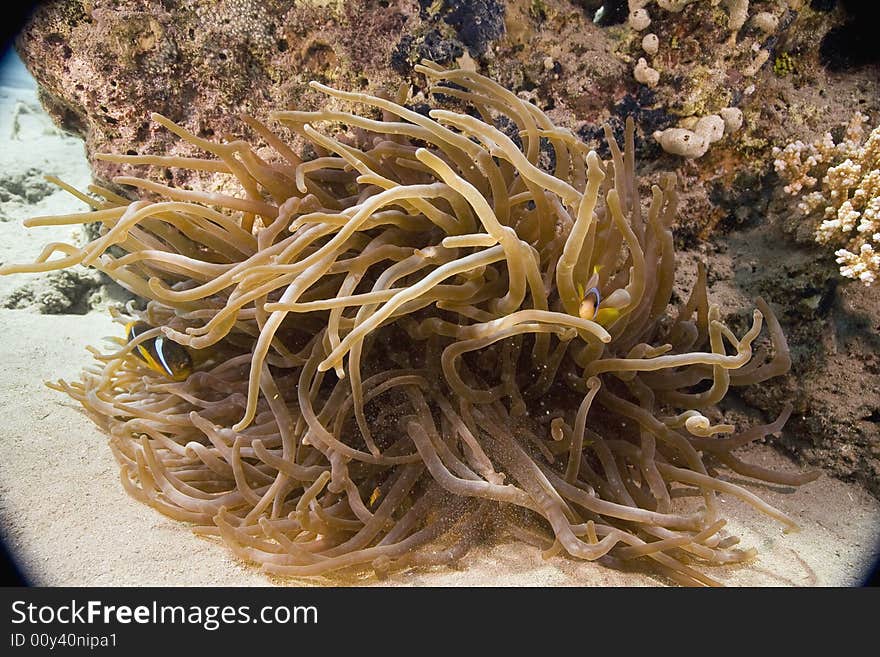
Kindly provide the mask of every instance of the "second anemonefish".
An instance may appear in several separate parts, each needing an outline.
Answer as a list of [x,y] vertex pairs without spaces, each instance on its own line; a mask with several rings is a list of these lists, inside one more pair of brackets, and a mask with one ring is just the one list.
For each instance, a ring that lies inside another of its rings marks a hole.
[[[146,340],[136,346],[134,353],[152,369],[166,377],[175,381],[183,381],[191,374],[193,367],[192,359],[186,348],[163,335]],[[130,341],[138,337],[152,328],[149,324],[142,322],[132,322],[126,325],[126,339]]]
[[583,319],[591,320],[596,322],[603,326],[608,326],[618,317],[620,313],[619,309],[612,307],[600,307],[602,302],[602,297],[598,288],[599,276],[599,267],[596,267],[591,277],[588,281],[586,285],[578,285],[578,291],[581,301],[579,308],[579,316]]

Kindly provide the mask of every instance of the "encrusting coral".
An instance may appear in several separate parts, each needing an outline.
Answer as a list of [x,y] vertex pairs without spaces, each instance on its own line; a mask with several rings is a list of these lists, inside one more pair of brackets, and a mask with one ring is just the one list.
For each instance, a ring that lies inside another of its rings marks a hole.
[[[734,132],[740,128],[742,120],[742,113],[736,108],[725,108],[722,112],[722,116],[715,114],[708,115],[700,118],[690,117],[678,127],[668,128],[662,131],[655,131],[653,137],[666,152],[689,158],[699,158],[706,153],[710,145],[723,137],[726,132]],[[721,117],[726,114],[728,121]]]
[[[712,6],[723,5],[728,15],[728,29],[735,33],[745,24],[749,14],[749,0],[709,0]],[[650,16],[645,7],[652,4],[652,0],[628,0],[629,16],[629,21],[636,30],[645,29],[650,23]],[[662,9],[674,13],[680,12],[697,0],[656,0],[656,4]],[[770,18],[774,18],[773,14],[768,14]],[[800,4],[790,2],[788,4]],[[765,23],[768,18],[764,18]]]
[[830,133],[810,144],[797,141],[773,150],[775,170],[788,182],[784,189],[789,194],[802,196],[799,207],[806,216],[817,215],[822,219],[815,231],[815,238],[818,243],[843,246],[834,252],[842,276],[860,281],[869,286],[875,283],[880,272],[880,126],[872,130],[865,139],[864,126],[868,119],[857,111],[847,126],[843,139],[837,144]]
[[[150,197],[133,201],[96,186],[100,201],[71,189],[94,211],[30,219],[27,226],[102,223],[101,235],[82,248],[54,242],[31,264],[3,266],[2,274],[56,270],[80,264],[96,267],[147,301],[143,309],[132,303],[116,318],[131,330],[76,381],[51,384],[79,401],[107,432],[129,494],[204,534],[218,535],[238,556],[283,577],[390,569],[456,562],[474,543],[499,533],[581,559],[648,560],[676,582],[716,585],[698,566],[745,562],[756,553],[725,532],[718,493],[735,496],[791,529],[793,520],[713,469],[722,466],[754,479],[796,485],[816,475],[778,473],[741,461],[734,450],[780,430],[791,409],[770,424],[742,429],[709,420],[730,387],[754,384],[787,371],[791,363],[784,335],[768,304],[759,298],[746,334],[736,336],[707,298],[706,268],[701,268],[689,299],[670,311],[675,265],[672,234],[677,198],[672,179],[652,188],[646,206],[640,200],[630,119],[622,150],[606,129],[612,160],[605,162],[535,107],[483,76],[426,62],[417,68],[458,111],[434,109],[427,116],[408,108],[405,88],[392,100],[312,84],[313,88],[364,111],[281,111],[272,116],[308,144],[306,160],[263,124],[246,117],[247,124],[276,152],[270,159],[239,139],[218,143],[199,138],[158,114],[154,120],[214,157],[103,155],[122,164],[188,168],[229,174],[243,190],[235,196],[173,188],[134,177],[117,178]],[[160,341],[173,341],[182,369],[149,367],[142,354],[161,359]],[[542,140],[556,153],[552,171],[539,167]],[[512,123],[519,129],[512,136],[494,127]],[[755,349],[765,324],[770,338]]]

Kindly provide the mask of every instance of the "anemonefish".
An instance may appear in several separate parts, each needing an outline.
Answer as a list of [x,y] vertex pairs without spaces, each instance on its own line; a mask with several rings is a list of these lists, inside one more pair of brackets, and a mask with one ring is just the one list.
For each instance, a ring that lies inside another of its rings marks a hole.
[[381,495],[381,490],[377,485],[373,491],[370,497],[369,502],[369,506],[372,508]]
[[[152,369],[166,377],[175,381],[181,381],[186,379],[192,371],[193,367],[192,359],[186,348],[162,335],[160,335],[142,342],[136,346],[134,353]],[[126,339],[131,341],[153,327],[144,322],[132,322],[126,325]]]
[[578,285],[578,292],[581,299],[579,310],[579,314],[582,319],[592,320],[604,326],[610,325],[620,314],[619,308],[611,307],[600,307],[602,302],[602,297],[598,288],[599,278],[599,267],[596,267],[591,277],[588,281],[586,285]]

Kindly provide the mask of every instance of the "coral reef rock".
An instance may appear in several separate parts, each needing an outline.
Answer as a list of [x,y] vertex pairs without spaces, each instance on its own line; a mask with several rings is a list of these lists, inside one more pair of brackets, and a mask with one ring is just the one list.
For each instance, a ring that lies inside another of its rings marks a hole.
[[[623,91],[625,64],[612,53],[612,40],[580,6],[566,2],[441,1],[311,0],[297,3],[247,0],[169,0],[158,5],[141,0],[107,1],[60,0],[40,7],[18,39],[18,50],[41,86],[43,103],[62,126],[83,136],[97,178],[104,182],[121,173],[120,165],[94,160],[94,152],[178,153],[180,140],[150,121],[150,112],[159,112],[202,137],[234,135],[252,138],[238,117],[242,112],[263,120],[270,110],[288,108],[315,109],[324,98],[307,85],[311,79],[354,90],[386,93],[405,83],[421,83],[412,67],[425,57],[446,65],[462,58],[476,60],[480,69],[507,87],[531,96],[547,110],[557,107],[561,122],[603,119]],[[180,180],[181,172],[154,169],[147,174],[163,182],[209,186],[208,180]]]
[[95,270],[76,269],[55,272],[24,284],[0,300],[0,307],[18,309],[29,308],[43,314],[82,314],[90,310],[101,302],[100,289],[103,283],[103,276]]

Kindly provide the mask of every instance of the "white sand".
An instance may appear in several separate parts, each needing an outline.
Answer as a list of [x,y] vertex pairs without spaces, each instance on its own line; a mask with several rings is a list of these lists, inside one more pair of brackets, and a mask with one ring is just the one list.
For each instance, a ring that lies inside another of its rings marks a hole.
[[[0,526],[11,549],[36,583],[47,585],[266,585],[281,583],[234,559],[221,544],[194,536],[188,528],[127,497],[118,480],[118,470],[103,435],[73,402],[43,386],[44,379],[73,378],[90,359],[84,345],[99,344],[101,336],[120,333],[104,311],[78,315],[45,316],[26,310],[0,310],[0,357],[5,375],[0,382],[0,407],[5,415],[0,447]],[[803,531],[784,535],[779,525],[726,495],[722,503],[732,531],[742,537],[744,545],[758,548],[759,560],[741,568],[713,569],[710,574],[730,585],[858,585],[876,554],[880,522],[880,503],[861,488],[824,477],[797,490],[755,485],[750,489],[798,520]],[[663,581],[642,572],[624,573],[558,556],[544,562],[535,548],[513,544],[480,549],[467,556],[456,570],[444,568],[394,575],[385,583],[399,585],[482,586],[658,585]],[[0,86],[0,170],[8,175],[34,168],[59,175],[82,189],[90,178],[81,142],[61,134],[37,108],[34,91],[21,84],[10,86]],[[38,214],[81,210],[83,204],[59,192],[33,205],[14,201],[0,204],[0,262],[31,260],[47,241],[73,239],[76,229],[23,229],[19,220]],[[780,468],[796,467],[768,447],[755,447],[745,458]],[[0,278],[0,298],[23,284],[28,277]],[[19,128],[14,134],[13,120],[17,113]],[[377,583],[369,577],[362,584]]]
[[[0,262],[18,262],[35,257],[46,243],[54,241],[70,241],[79,237],[78,227],[46,227],[33,230],[22,229],[21,220],[31,216],[88,210],[87,206],[56,187],[42,180],[42,175],[55,175],[79,189],[85,189],[91,182],[91,176],[81,140],[58,129],[40,106],[33,80],[17,58],[0,63],[0,185],[7,188],[13,183],[23,183],[32,188],[44,187],[49,194],[35,203],[14,196],[9,200],[0,202]],[[0,298],[33,277],[0,277]]]

